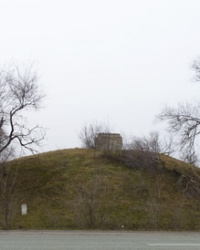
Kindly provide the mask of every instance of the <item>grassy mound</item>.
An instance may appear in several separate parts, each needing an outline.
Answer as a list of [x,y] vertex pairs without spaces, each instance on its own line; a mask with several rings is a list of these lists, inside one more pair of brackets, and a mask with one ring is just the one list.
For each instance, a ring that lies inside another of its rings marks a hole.
[[[0,220],[2,228],[23,229],[112,229],[149,230],[200,230],[200,214],[199,210],[200,204],[200,169],[172,158],[162,155],[159,158],[159,163],[155,168],[139,166],[132,160],[131,164],[127,164],[123,157],[119,156],[110,156],[102,154],[101,151],[81,149],[69,149],[45,153],[34,156],[21,158],[8,163],[2,167],[1,174],[1,194],[0,198],[1,214]],[[21,215],[21,205],[25,203],[28,207],[28,211],[27,215]]]

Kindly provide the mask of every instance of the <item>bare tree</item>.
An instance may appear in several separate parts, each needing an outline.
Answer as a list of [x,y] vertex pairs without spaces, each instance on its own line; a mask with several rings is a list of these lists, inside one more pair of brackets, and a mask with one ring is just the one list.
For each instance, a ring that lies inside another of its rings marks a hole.
[[197,160],[196,147],[196,141],[200,133],[200,104],[194,106],[191,104],[185,103],[187,104],[181,104],[176,108],[166,107],[162,111],[158,116],[159,120],[167,122],[168,127],[168,131],[176,136],[177,140],[177,146],[180,152],[182,152],[182,156],[183,160],[186,160],[187,162],[195,164]]
[[88,228],[93,229],[97,227],[101,227],[104,226],[109,210],[110,202],[114,197],[107,199],[111,195],[111,191],[107,179],[99,174],[100,169],[98,167],[94,171],[93,177],[92,175],[89,180],[78,181],[77,183],[75,180],[73,190],[74,198],[71,204],[73,209],[74,215],[74,219],[79,228]]
[[14,67],[7,70],[2,70],[0,73],[0,158],[16,141],[23,148],[33,151],[33,145],[37,144],[38,145],[44,136],[41,132],[41,128],[37,125],[33,127],[29,127],[23,114],[27,111],[33,110],[37,110],[40,106],[42,100],[44,96],[41,91],[38,84],[38,78],[36,73],[30,68],[27,69],[22,72],[18,67]]
[[99,205],[99,202],[97,198],[99,189],[98,178],[95,178],[95,179],[86,184],[87,183],[81,183],[77,184],[76,189],[76,197],[74,201],[73,202],[73,208],[77,222],[82,227],[95,228],[96,224],[97,217],[97,213],[96,211]]
[[126,146],[126,150],[123,151],[123,153],[122,157],[125,164],[130,167],[134,167],[142,169],[147,169],[151,170],[156,169],[160,161],[160,154],[165,154],[169,155],[172,151],[171,140],[166,141],[166,140],[161,139],[159,133],[157,132],[152,132],[148,135],[150,136],[142,137],[133,137],[132,141]]
[[92,123],[94,124],[86,125],[84,126],[81,131],[79,137],[82,143],[83,148],[94,149],[96,148],[96,138],[99,133],[108,133],[109,131],[108,126],[105,126],[101,123]]
[[196,81],[200,81],[200,57],[198,57],[193,61],[192,68],[194,71],[195,75],[195,79]]
[[[198,158],[197,149],[198,142],[197,142],[200,132],[200,102],[194,105],[191,103],[183,103],[174,108],[168,106],[164,108],[158,116],[159,120],[167,123],[168,127],[168,131],[175,136],[177,141],[176,145],[178,148],[180,157],[184,160],[190,163],[195,164],[198,162]],[[194,71],[195,75],[195,80],[200,82],[200,57],[199,57],[193,61],[192,67]]]
[[160,153],[161,151],[161,146],[159,140],[159,136],[158,132],[151,132],[149,136],[147,137],[134,137],[132,143],[130,144],[131,148],[143,151],[155,153]]
[[158,134],[151,134],[149,138],[147,137],[133,137],[132,141],[129,146],[129,149],[124,151],[124,152],[123,156],[126,164],[130,165],[130,167],[135,167],[141,169],[153,169],[157,167],[158,157],[158,155],[160,151],[160,146],[158,142]]
[[3,227],[8,228],[14,212],[15,212],[14,206],[15,200],[15,191],[17,183],[17,172],[13,170],[5,163],[14,156],[15,148],[19,146],[23,149],[29,149],[32,153],[35,149],[34,146],[39,145],[44,136],[43,130],[37,125],[33,127],[28,126],[25,112],[38,109],[44,96],[41,91],[38,84],[38,78],[35,72],[31,68],[21,71],[17,67],[13,67],[6,70],[0,71],[0,207],[3,218]]
[[17,203],[15,194],[17,186],[18,181],[17,180],[18,175],[17,174],[17,170],[14,170],[2,163],[1,162],[0,171],[0,209],[2,218],[1,222],[4,229],[9,229],[10,224],[12,220],[16,214],[17,209],[16,208],[16,203]]

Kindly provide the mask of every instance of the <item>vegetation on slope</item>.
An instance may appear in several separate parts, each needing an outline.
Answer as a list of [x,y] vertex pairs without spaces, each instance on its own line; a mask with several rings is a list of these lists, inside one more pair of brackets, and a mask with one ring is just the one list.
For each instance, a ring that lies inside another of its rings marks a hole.
[[[45,153],[30,157],[26,157],[7,163],[1,178],[1,195],[0,199],[1,211],[1,228],[24,229],[114,229],[149,230],[200,230],[200,225],[200,201],[199,197],[200,191],[200,172],[198,168],[169,157],[161,155],[157,166],[144,165],[127,158],[126,154],[115,156],[106,155],[97,150],[79,149],[69,149]],[[21,215],[21,206],[24,202],[28,207],[28,215]]]

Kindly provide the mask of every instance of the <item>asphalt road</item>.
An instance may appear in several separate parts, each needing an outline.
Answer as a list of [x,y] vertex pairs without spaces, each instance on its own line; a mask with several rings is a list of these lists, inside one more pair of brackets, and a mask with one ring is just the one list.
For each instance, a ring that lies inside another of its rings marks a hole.
[[0,231],[0,250],[169,250],[188,250],[192,249],[193,250],[200,249],[200,232],[143,232],[121,231],[48,231],[44,231]]

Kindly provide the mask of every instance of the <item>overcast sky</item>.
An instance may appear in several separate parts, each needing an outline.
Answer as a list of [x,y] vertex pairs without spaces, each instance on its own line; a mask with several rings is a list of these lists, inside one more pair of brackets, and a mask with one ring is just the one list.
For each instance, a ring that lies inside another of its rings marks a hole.
[[180,102],[200,99],[200,84],[193,82],[192,77],[191,63],[200,53],[200,0],[194,0],[42,0],[0,0],[0,66],[10,63],[25,64],[35,63],[43,87],[47,96],[42,110],[36,113],[31,114],[31,119],[35,123],[47,128],[47,134],[42,151],[77,147],[81,145],[78,136],[81,129],[86,123],[103,122],[110,126],[113,132],[119,132],[127,135],[142,136],[155,129],[154,119],[165,104],[174,105]]

